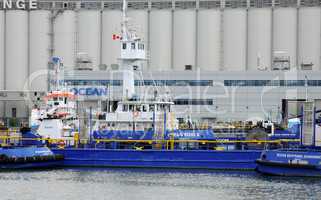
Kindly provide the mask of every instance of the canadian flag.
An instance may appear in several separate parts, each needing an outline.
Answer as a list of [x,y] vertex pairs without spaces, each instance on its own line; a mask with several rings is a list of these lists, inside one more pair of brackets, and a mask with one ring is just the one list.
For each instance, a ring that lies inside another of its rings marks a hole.
[[113,34],[112,37],[113,40],[117,40],[121,39],[121,37],[115,34]]

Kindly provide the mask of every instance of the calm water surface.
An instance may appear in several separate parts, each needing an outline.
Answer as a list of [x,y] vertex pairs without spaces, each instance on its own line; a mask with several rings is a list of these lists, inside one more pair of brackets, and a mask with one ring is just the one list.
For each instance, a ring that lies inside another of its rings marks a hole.
[[157,170],[113,169],[106,169],[102,170],[96,169],[58,169],[60,170],[37,171],[0,172],[0,200],[16,200],[20,199],[25,200],[91,200],[110,199],[121,200],[125,199],[134,200],[151,200],[155,199],[178,200],[233,199],[321,199],[321,179],[265,177],[252,172],[233,172],[197,171]]

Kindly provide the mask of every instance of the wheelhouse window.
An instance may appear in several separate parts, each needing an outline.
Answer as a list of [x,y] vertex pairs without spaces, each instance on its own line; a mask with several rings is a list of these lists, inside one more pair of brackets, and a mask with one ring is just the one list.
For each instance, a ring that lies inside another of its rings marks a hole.
[[129,111],[134,111],[134,106],[133,105],[129,105]]
[[145,112],[147,112],[147,105],[143,105],[142,107],[142,111]]
[[122,46],[123,49],[126,49],[127,46],[126,43],[123,43]]
[[128,105],[123,105],[123,112],[128,112]]
[[131,43],[131,49],[135,49],[135,43]]
[[135,111],[136,111],[140,112],[141,110],[141,106],[140,105],[136,105],[135,107]]
[[149,111],[153,112],[155,109],[155,105],[149,105]]

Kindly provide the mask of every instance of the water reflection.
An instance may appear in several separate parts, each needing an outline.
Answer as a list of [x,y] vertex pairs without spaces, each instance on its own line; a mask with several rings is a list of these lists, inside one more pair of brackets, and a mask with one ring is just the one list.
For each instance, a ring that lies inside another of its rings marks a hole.
[[1,199],[46,199],[50,200],[63,199],[87,199],[129,199],[133,200],[156,199],[182,199],[187,200],[220,199],[318,199],[321,195],[321,179],[267,177],[259,175],[254,172],[240,172],[206,171],[170,170],[165,170],[155,169],[151,170],[133,169],[59,169],[61,170],[37,171],[0,172],[1,195]]

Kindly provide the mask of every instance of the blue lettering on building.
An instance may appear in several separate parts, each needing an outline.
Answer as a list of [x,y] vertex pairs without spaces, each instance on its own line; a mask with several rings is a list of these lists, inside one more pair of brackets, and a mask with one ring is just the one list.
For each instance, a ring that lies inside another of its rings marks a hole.
[[69,90],[75,94],[75,95],[84,96],[106,96],[107,94],[107,88],[101,88],[91,87],[87,87],[85,88],[72,88]]

